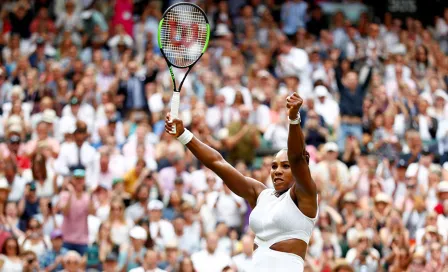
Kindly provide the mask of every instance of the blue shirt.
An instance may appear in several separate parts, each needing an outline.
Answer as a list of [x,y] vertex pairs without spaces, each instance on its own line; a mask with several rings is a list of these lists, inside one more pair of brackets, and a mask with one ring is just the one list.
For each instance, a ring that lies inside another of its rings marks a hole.
[[[147,249],[144,247],[139,251],[141,252],[136,253],[134,252],[131,257],[130,261],[129,261],[127,266],[125,269],[125,271],[129,271],[130,270],[138,267],[142,265],[134,261],[138,255],[143,262]],[[124,251],[120,252],[118,260],[118,266],[120,271],[121,271],[125,264],[127,259],[128,254],[127,251]]]
[[[58,252],[53,251],[55,250],[51,250],[42,255],[39,260],[40,268],[43,269],[53,264],[55,261],[57,257],[65,255],[68,251],[66,248],[60,248],[62,249]],[[58,264],[58,266],[53,270],[51,271],[59,271],[63,270],[62,264]]]
[[287,35],[291,35],[296,33],[299,28],[305,27],[305,18],[308,4],[304,1],[298,3],[290,1],[284,4],[281,9],[281,20],[283,24],[283,30]]

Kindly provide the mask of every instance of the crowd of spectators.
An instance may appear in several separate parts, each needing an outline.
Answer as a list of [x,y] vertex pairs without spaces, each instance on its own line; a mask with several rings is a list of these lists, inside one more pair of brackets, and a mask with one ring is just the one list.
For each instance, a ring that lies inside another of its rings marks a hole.
[[[183,145],[164,132],[164,118],[169,110],[172,87],[169,73],[157,45],[157,29],[164,7],[176,1],[88,0],[60,0],[12,1],[2,0],[0,7],[0,244],[0,271],[144,271],[249,272],[254,235],[247,227],[250,208],[244,200],[231,192],[214,173],[202,166]],[[397,19],[389,13],[378,19],[366,12],[351,22],[342,11],[327,15],[319,5],[329,1],[275,0],[219,1],[193,0],[207,12],[213,32],[209,48],[187,77],[181,93],[181,118],[194,135],[217,150],[241,172],[272,187],[270,172],[272,156],[287,145],[286,95],[296,91],[305,101],[300,113],[310,159],[310,169],[319,191],[319,215],[305,261],[307,272],[388,271],[447,272],[448,261],[448,10],[434,10],[434,22],[428,26],[414,18]],[[178,70],[175,74],[179,81],[186,71]]]

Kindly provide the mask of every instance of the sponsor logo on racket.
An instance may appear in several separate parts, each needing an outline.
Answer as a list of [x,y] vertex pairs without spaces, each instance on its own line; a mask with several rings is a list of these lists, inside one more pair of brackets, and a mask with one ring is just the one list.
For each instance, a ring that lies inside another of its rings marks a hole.
[[193,43],[197,41],[199,36],[199,24],[195,23],[189,25],[183,24],[179,26],[179,23],[175,21],[169,21],[168,24],[169,24],[170,34],[170,40],[173,46],[179,46],[190,47]]

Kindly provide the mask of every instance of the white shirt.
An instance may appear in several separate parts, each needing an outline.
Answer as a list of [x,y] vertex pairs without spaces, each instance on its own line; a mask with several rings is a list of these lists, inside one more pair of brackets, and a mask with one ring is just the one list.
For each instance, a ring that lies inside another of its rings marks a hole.
[[71,110],[71,105],[67,105],[63,108],[62,113],[62,117],[69,116],[71,116],[77,119],[84,121],[87,125],[89,129],[89,131],[91,131],[93,127],[93,123],[95,119],[95,111],[93,107],[90,104],[86,103],[81,103],[77,116],[74,116]]
[[90,177],[91,185],[94,186],[100,184],[107,186],[108,190],[112,188],[112,182],[114,178],[118,178],[124,176],[126,172],[125,158],[119,154],[115,154],[110,156],[108,167],[108,172],[101,172],[100,159],[101,155],[96,152],[93,164],[92,176]]
[[232,111],[230,107],[225,107],[224,109],[220,109],[218,106],[214,106],[210,108],[209,107],[206,113],[206,125],[216,133],[217,132],[221,129],[227,126],[230,122],[234,121],[232,117]]
[[243,86],[238,86],[237,89],[234,87],[230,86],[225,86],[219,90],[218,93],[219,94],[223,95],[225,98],[227,106],[231,106],[234,102],[237,90],[238,89],[241,93],[243,98],[244,104],[249,107],[252,108],[252,98],[251,93],[248,88],[247,88]]
[[233,257],[232,260],[236,267],[238,272],[249,272],[251,271],[252,263],[252,256],[247,256],[246,254],[242,253]]
[[324,103],[321,103],[319,99],[316,99],[315,104],[315,108],[316,112],[324,118],[325,123],[331,126],[333,126],[339,116],[339,107],[338,103],[331,98],[330,97],[326,97],[324,101]]
[[[100,137],[98,131],[99,128],[103,127],[108,125],[108,120],[104,118],[99,118],[94,122],[93,129],[92,142],[98,142],[100,141]],[[117,144],[119,145],[123,144],[126,140],[126,138],[124,134],[124,129],[123,124],[121,121],[117,121],[119,122],[116,122],[115,129],[113,135],[115,138]]]
[[25,189],[26,181],[26,180],[17,175],[14,178],[12,185],[11,183],[10,186],[11,190],[8,196],[8,201],[18,202],[23,197]]
[[[55,169],[58,174],[63,175],[67,175],[71,173],[69,167],[77,165],[79,161],[78,156],[78,146],[73,142],[68,143],[62,143],[59,155],[55,163]],[[80,155],[81,153],[81,162],[84,166],[86,170],[86,184],[89,186],[93,185],[92,178],[94,177],[93,172],[94,163],[96,155],[96,151],[91,145],[86,142],[85,141],[81,147]]]
[[287,54],[280,54],[279,59],[276,69],[277,75],[280,77],[293,74],[298,75],[300,79],[300,85],[301,91],[306,93],[309,92],[312,87],[311,77],[309,76],[309,72],[307,68],[309,63],[309,59],[308,55],[305,50],[293,47]]
[[288,129],[287,125],[275,124],[270,124],[267,129],[263,136],[265,140],[266,140],[272,143],[272,147],[275,149],[279,150],[285,148],[287,148],[287,141],[289,133],[289,129]]
[[175,235],[174,228],[170,222],[162,219],[163,220],[161,220],[157,222],[150,222],[149,227],[150,225],[150,234],[152,238],[155,242],[157,246],[159,246],[163,249],[165,244],[172,241],[175,237]]
[[218,252],[211,254],[205,250],[201,251],[193,254],[191,257],[194,267],[197,272],[221,272],[223,268],[232,264],[230,257],[224,253]]
[[[242,224],[242,216],[247,210],[247,206],[244,199],[231,192],[230,194],[226,194],[222,192],[217,195],[209,195],[209,197],[215,197],[215,201],[206,201],[210,204],[214,206],[214,205],[217,200],[217,204],[215,210],[216,216],[218,221],[223,221],[230,227],[240,227]],[[236,206],[238,202],[242,206],[240,207]]]

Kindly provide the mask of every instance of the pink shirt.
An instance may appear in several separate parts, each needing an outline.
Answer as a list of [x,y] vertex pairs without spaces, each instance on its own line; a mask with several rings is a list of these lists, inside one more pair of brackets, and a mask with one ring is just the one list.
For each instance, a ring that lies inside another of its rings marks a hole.
[[[88,193],[84,192],[81,198],[77,199],[75,195],[72,196],[70,209],[67,215],[64,215],[64,220],[62,226],[63,237],[65,242],[77,244],[88,244],[88,215],[89,201],[90,201]],[[67,192],[62,192],[60,196],[60,206],[64,207],[69,199],[70,194]]]
[[119,24],[123,25],[124,29],[125,29],[126,33],[132,36],[133,21],[132,14],[133,4],[131,0],[117,0],[115,3],[114,12],[115,10],[115,15],[113,18],[113,26],[119,25]]
[[[59,143],[56,139],[52,138],[46,138],[48,139],[44,140],[54,153],[59,153],[60,147]],[[26,152],[29,154],[33,153],[36,150],[38,142],[40,142],[36,139],[29,141],[26,146]]]

